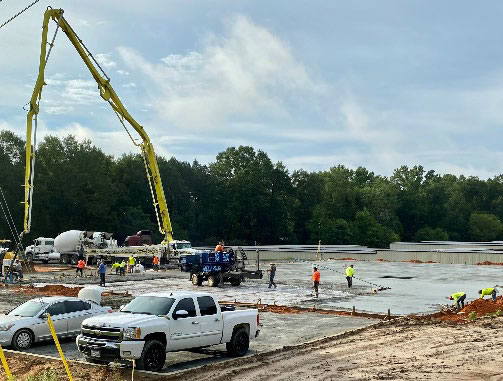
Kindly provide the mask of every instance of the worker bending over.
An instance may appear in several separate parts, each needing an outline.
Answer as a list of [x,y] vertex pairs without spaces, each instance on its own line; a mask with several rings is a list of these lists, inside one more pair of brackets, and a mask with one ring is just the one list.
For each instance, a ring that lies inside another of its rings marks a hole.
[[478,293],[480,294],[480,298],[482,298],[487,295],[491,295],[493,301],[497,300],[496,299],[496,293],[498,292],[496,288],[485,288],[487,289],[479,290]]
[[460,310],[461,309],[464,308],[464,302],[466,298],[466,294],[463,292],[459,292],[452,294],[449,299],[454,301],[454,303],[453,303],[456,307],[456,312],[459,312]]
[[319,272],[316,266],[315,268],[314,266],[313,271],[312,279],[313,283],[313,286],[315,293],[317,299],[319,295],[319,293],[320,273]]
[[348,288],[351,288],[352,286],[352,279],[354,275],[354,269],[352,263],[350,266],[346,268],[346,277],[348,284]]

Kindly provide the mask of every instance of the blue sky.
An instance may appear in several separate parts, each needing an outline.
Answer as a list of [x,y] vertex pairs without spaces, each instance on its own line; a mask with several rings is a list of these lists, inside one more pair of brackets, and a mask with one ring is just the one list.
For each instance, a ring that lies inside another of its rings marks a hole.
[[[375,173],[389,176],[400,165],[420,165],[438,172],[489,177],[502,173],[503,89],[501,2],[442,1],[245,1],[56,1],[42,1],[0,31],[0,127],[25,135],[25,114],[22,107],[30,98],[37,73],[42,16],[47,5],[64,8],[66,18],[104,67],[116,91],[135,119],[144,126],[159,154],[189,161],[212,162],[217,154],[230,146],[249,145],[267,152],[273,161],[282,161],[289,169],[324,170],[339,163],[351,167],[364,166]],[[89,138],[106,152],[115,155],[136,150],[107,104],[99,96],[93,80],[64,35],[59,33],[48,66],[39,121],[41,135],[51,134],[61,136],[72,133],[80,139]],[[0,23],[29,3],[23,0],[5,0],[0,3]]]

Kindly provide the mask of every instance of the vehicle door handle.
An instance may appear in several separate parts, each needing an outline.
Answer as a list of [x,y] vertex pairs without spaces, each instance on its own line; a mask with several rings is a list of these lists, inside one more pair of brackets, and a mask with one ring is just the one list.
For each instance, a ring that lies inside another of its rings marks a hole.
[[221,320],[219,318],[214,318],[216,319],[213,321],[217,322]]
[[192,324],[195,325],[199,324],[199,322],[195,321],[193,321]]

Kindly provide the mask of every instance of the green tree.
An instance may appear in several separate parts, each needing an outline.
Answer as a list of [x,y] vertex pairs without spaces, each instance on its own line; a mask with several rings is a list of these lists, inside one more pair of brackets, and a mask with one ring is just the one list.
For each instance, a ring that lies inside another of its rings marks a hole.
[[441,228],[433,228],[426,226],[417,231],[414,237],[414,241],[418,242],[425,241],[446,241],[450,239],[448,233]]
[[475,241],[489,241],[501,238],[501,234],[503,230],[503,226],[501,222],[497,216],[491,214],[475,212],[471,214],[469,222],[470,224],[470,234],[471,238]]

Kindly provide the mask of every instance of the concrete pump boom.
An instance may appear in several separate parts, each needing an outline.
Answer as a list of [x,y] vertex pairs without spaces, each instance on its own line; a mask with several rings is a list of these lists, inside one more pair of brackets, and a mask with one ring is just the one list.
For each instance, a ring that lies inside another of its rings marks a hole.
[[[122,124],[124,119],[135,129],[142,139],[140,146],[146,162],[148,180],[153,179],[155,194],[152,192],[154,206],[158,221],[159,230],[164,236],[163,243],[168,243],[173,240],[171,224],[160,174],[154,150],[149,138],[144,129],[128,112],[110,84],[110,80],[76,34],[63,16],[63,10],[48,8],[44,14],[40,58],[39,72],[29,105],[27,117],[26,161],[25,184],[25,194],[24,233],[29,233],[31,226],[31,214],[33,187],[33,178],[35,154],[32,149],[32,143],[33,129],[32,122],[39,112],[39,103],[45,82],[44,75],[47,62],[47,44],[52,48],[52,43],[49,44],[47,39],[49,22],[52,18],[66,35],[82,59],[96,82],[102,98],[107,101],[120,118]],[[103,74],[103,77],[97,69],[97,65]]]

